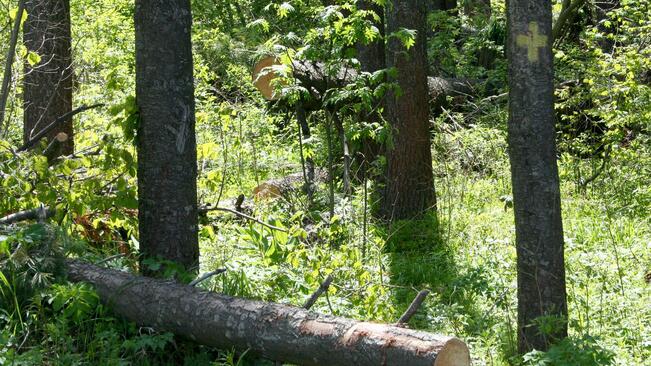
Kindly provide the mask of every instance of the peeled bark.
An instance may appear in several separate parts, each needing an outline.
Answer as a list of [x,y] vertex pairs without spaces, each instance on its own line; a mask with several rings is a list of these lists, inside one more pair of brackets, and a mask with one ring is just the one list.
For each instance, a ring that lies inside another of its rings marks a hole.
[[266,358],[301,365],[356,365],[457,366],[470,365],[469,349],[463,342],[455,338],[402,328],[390,325],[361,322],[344,318],[317,314],[301,308],[231,297],[205,291],[173,282],[134,276],[125,272],[102,268],[76,261],[68,261],[68,278],[76,282],[87,282],[93,284],[103,302],[107,304],[118,314],[141,325],[175,333],[205,345],[225,349],[235,348],[242,351],[246,350]]
[[197,266],[199,257],[197,212],[195,110],[191,37],[192,18],[189,0],[137,0],[135,6],[136,72],[136,95],[140,118],[138,130],[138,176],[140,248],[146,258],[161,257],[175,262],[189,269]]
[[[25,71],[23,92],[24,96],[24,130],[23,137],[25,142],[29,141],[50,123],[59,117],[72,111],[73,80],[71,46],[70,6],[68,0],[27,0],[25,6],[28,16],[24,24],[24,32],[23,36],[25,47],[40,56],[40,62],[36,65],[25,64]],[[64,155],[72,154],[74,150],[73,126],[72,119],[64,121],[46,135],[50,141],[61,132],[66,133],[69,138],[62,146],[60,153]]]

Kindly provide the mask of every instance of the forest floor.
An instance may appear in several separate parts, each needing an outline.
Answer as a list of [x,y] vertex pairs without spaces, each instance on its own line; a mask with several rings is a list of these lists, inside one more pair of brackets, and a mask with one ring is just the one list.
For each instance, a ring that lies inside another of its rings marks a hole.
[[[513,210],[510,205],[510,180],[505,134],[500,128],[476,127],[436,135],[434,150],[438,213],[419,221],[395,223],[391,228],[368,218],[364,233],[363,184],[350,199],[337,194],[336,217],[327,226],[327,187],[322,185],[310,212],[298,193],[274,200],[256,201],[254,212],[275,225],[290,228],[290,234],[270,230],[256,224],[242,226],[238,221],[221,221],[213,226],[204,226],[202,244],[202,271],[222,267],[228,268],[228,274],[207,285],[211,289],[229,294],[300,305],[327,275],[333,274],[335,281],[327,299],[321,299],[313,309],[321,312],[385,322],[395,321],[420,289],[433,291],[410,325],[426,330],[454,335],[469,343],[474,365],[506,365],[515,354],[516,292],[516,254],[514,240]],[[578,173],[590,176],[600,162],[587,163],[564,155],[559,164],[562,184],[569,310],[570,338],[548,354],[529,354],[529,364],[604,364],[613,358],[616,365],[645,365],[651,357],[651,286],[645,278],[651,268],[650,149],[638,146],[620,150],[603,174],[585,187],[580,184]],[[271,167],[285,160],[269,151],[259,151]],[[314,221],[308,234],[302,229],[307,221]],[[273,176],[282,176],[286,171],[268,172]],[[369,195],[369,206],[373,205],[373,195]]]

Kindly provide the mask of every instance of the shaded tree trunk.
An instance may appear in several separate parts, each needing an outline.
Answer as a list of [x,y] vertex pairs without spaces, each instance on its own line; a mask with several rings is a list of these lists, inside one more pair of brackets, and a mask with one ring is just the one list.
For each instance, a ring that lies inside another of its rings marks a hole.
[[[384,39],[385,31],[385,18],[384,7],[377,4],[369,0],[361,0],[357,3],[360,10],[370,10],[374,12],[379,16],[380,20],[375,23],[381,34],[381,38],[378,40],[369,44],[357,44],[357,55],[362,71],[372,73],[386,68],[386,56]],[[383,145],[371,138],[365,138],[361,143],[361,150],[362,156],[360,160],[361,167],[360,171],[363,176],[359,180],[363,180],[368,177],[369,168],[371,163],[384,153]],[[372,112],[366,116],[367,122],[381,122],[382,116],[378,113]],[[372,177],[376,179],[381,177]]]
[[387,51],[387,66],[397,68],[398,74],[395,81],[401,89],[400,95],[394,92],[388,94],[386,100],[387,117],[393,129],[392,146],[387,149],[387,162],[386,185],[382,199],[382,216],[391,220],[407,219],[421,214],[436,204],[433,176],[429,123],[428,82],[427,78],[428,70],[426,55],[426,1],[421,0],[394,1],[387,11],[387,33],[391,33],[403,28],[417,30],[417,38],[415,43],[408,51],[395,36],[389,41]]
[[[533,349],[546,350],[551,343],[567,335],[567,309],[565,279],[563,233],[559,181],[555,143],[554,108],[553,60],[551,47],[552,37],[552,0],[533,1],[529,0],[510,0],[507,8],[509,79],[510,93],[508,133],[510,160],[511,164],[516,234],[518,285],[518,349],[523,353]],[[542,317],[555,317],[559,320],[551,333],[543,334],[537,322]]]
[[465,0],[464,5],[464,13],[468,16],[472,18],[477,18],[481,20],[487,20],[491,15],[491,0]]
[[[23,140],[27,141],[45,127],[56,119],[72,110],[73,82],[73,75],[71,49],[70,0],[26,0],[25,6],[28,16],[24,24],[24,31],[23,38],[25,47],[30,51],[38,54],[41,58],[40,63],[32,66],[26,61],[23,91],[24,107],[24,121]],[[68,155],[74,152],[73,124],[71,119],[62,123],[47,136],[49,142],[62,131],[69,137],[61,146],[60,154]]]
[[[136,93],[140,116],[138,135],[138,176],[140,249],[145,258],[158,257],[176,262],[188,269],[197,266],[199,253],[197,217],[195,111],[191,41],[191,17],[190,0],[137,0],[135,8],[136,55]],[[153,274],[147,268],[143,266],[144,274]]]
[[76,261],[67,261],[69,279],[78,282],[88,282],[94,285],[102,301],[110,306],[118,314],[142,326],[153,327],[161,331],[168,331],[191,339],[201,344],[226,349],[234,348],[271,359],[299,365],[339,365],[374,366],[378,365],[447,366],[460,366],[471,365],[467,346],[459,339],[383,324],[376,324],[338,317],[322,315],[303,309],[284,305],[243,299],[202,291],[196,288],[168,281],[139,277],[120,271],[102,268]]

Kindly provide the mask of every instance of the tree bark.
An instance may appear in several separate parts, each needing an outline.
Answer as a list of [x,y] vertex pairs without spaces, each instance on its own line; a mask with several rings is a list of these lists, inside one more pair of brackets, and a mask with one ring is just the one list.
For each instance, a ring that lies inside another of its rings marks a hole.
[[355,365],[359,366],[372,365],[420,365],[457,366],[470,365],[469,353],[465,344],[458,339],[387,325],[362,322],[344,318],[317,314],[304,309],[277,304],[241,299],[204,291],[173,282],[134,276],[124,272],[102,268],[76,261],[68,261],[68,275],[71,280],[77,282],[88,282],[94,285],[102,301],[107,304],[118,314],[141,325],[175,333],[205,345],[225,349],[235,348],[242,351],[246,350],[266,358],[301,365]]
[[[58,117],[69,113],[72,109],[73,85],[73,71],[72,67],[70,9],[69,0],[26,0],[25,7],[28,17],[24,24],[23,40],[28,51],[37,53],[41,59],[39,64],[32,66],[26,61],[25,70],[23,95],[24,103],[24,125],[23,136],[24,142],[28,141],[50,123]],[[62,132],[67,134],[69,138],[62,146],[60,154],[69,155],[74,152],[73,124],[71,119],[58,126],[47,135],[49,141]]]
[[[369,0],[359,0],[357,3],[359,9],[373,11],[380,19],[374,24],[380,31],[381,38],[369,44],[357,44],[357,55],[362,71],[372,73],[386,68],[385,31],[385,8]],[[366,179],[370,170],[370,164],[377,159],[378,156],[383,155],[385,146],[371,138],[365,138],[361,143],[361,152],[363,155],[360,160],[362,176],[360,180]],[[371,123],[381,122],[382,118],[379,112],[367,113],[366,120]],[[381,176],[374,176],[373,179],[381,181]]]
[[[517,251],[518,293],[518,349],[523,353],[533,349],[546,350],[551,343],[567,335],[567,310],[565,278],[563,233],[559,181],[555,142],[554,117],[554,96],[552,43],[552,1],[510,0],[507,7],[509,80],[510,91],[508,134],[512,179]],[[550,333],[544,335],[536,321],[545,316],[559,317],[558,326]]]
[[412,218],[435,206],[436,202],[433,178],[431,147],[429,127],[428,82],[427,78],[428,70],[426,54],[426,0],[407,0],[393,2],[387,12],[387,33],[391,33],[403,28],[417,30],[416,43],[407,51],[402,43],[394,37],[389,41],[387,51],[387,66],[396,68],[399,72],[395,81],[401,89],[401,95],[391,92],[386,97],[386,107],[387,117],[393,129],[392,146],[387,149],[387,165],[385,189],[382,196],[381,214],[385,219],[395,220]]
[[[176,262],[188,269],[197,266],[199,257],[197,216],[195,110],[193,79],[193,65],[191,43],[191,27],[192,19],[189,0],[137,0],[135,8],[136,55],[136,93],[140,116],[138,132],[138,176],[140,249],[145,258],[159,257]],[[154,274],[149,271],[143,265],[144,274]]]

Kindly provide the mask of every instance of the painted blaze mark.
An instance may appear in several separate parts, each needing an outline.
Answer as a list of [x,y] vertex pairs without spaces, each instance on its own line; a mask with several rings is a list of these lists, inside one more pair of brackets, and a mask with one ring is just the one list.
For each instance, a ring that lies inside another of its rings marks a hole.
[[539,27],[538,23],[531,21],[528,26],[528,30],[527,34],[517,35],[516,42],[518,46],[527,49],[528,60],[531,62],[537,62],[539,58],[539,50],[547,47],[548,36],[539,34]]

